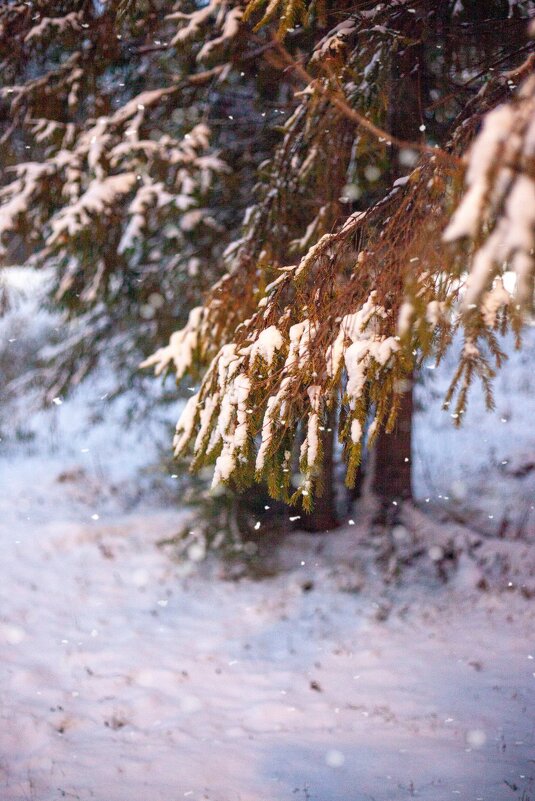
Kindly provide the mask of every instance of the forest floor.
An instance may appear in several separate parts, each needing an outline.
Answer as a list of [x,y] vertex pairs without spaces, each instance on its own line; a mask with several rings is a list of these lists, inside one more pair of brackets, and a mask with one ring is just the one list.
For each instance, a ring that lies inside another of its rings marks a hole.
[[[324,537],[293,534],[279,551],[279,570],[263,580],[224,581],[216,564],[187,575],[154,542],[177,531],[177,513],[138,506],[134,512],[119,514],[83,474],[59,478],[44,465],[28,463],[25,476],[17,470],[3,474],[0,648],[0,797],[3,801],[73,799],[104,801],[176,801],[186,798],[216,801],[345,801],[460,798],[464,801],[533,801],[535,794],[535,603],[524,595],[535,591],[535,554],[522,543],[469,542],[462,530],[442,527],[443,538],[459,537],[460,563],[445,566],[450,578],[444,584],[428,555],[407,559],[400,578],[387,581],[361,526],[348,527]],[[414,511],[408,524],[427,542],[443,542]],[[496,545],[508,566],[509,589],[491,556]],[[487,568],[488,589],[477,588]]]
[[80,397],[28,417],[14,437],[8,414],[3,423],[0,468],[0,801],[181,801],[393,801],[418,797],[427,801],[535,801],[535,561],[531,456],[535,451],[533,386],[522,356],[497,388],[497,413],[486,419],[477,410],[456,444],[448,424],[432,405],[416,419],[417,486],[422,509],[432,509],[433,519],[410,507],[390,537],[370,537],[366,508],[354,511],[355,522],[321,537],[294,533],[266,556],[264,578],[229,580],[226,566],[215,558],[198,565],[174,560],[157,542],[176,533],[184,513],[172,502],[174,481],[166,476],[155,489],[146,471],[157,455],[134,427],[127,433],[111,414],[88,431],[80,422],[88,397],[105,398],[101,386],[88,385]]

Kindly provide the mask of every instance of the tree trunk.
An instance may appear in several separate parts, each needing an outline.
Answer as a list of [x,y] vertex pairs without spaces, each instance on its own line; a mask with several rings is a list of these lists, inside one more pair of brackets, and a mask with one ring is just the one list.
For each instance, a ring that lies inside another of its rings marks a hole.
[[[423,46],[422,42],[410,44],[419,38],[419,30],[413,15],[401,8],[395,25],[398,32],[397,45],[392,57],[391,90],[388,115],[389,129],[395,136],[406,141],[421,141],[422,110],[421,97],[424,72],[423,65]],[[381,430],[376,441],[374,472],[371,485],[380,502],[382,516],[398,502],[412,498],[411,442],[413,405],[413,375],[407,375],[406,386],[402,388],[400,410],[394,430],[390,435]],[[391,182],[407,172],[400,162],[400,154],[398,150],[392,155]]]
[[396,502],[412,499],[412,486],[411,482],[412,472],[411,468],[412,462],[411,453],[413,401],[412,381],[407,380],[407,390],[401,394],[401,403],[394,430],[389,434],[381,432],[377,439],[375,450],[375,458],[373,482],[373,491],[384,506],[392,505]]

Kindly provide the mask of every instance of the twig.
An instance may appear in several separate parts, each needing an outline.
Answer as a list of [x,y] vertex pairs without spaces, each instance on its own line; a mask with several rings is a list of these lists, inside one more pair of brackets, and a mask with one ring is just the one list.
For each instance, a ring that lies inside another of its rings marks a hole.
[[[438,99],[426,108],[426,111],[432,111],[439,107],[451,99],[456,98],[458,91],[467,89],[474,82],[485,75],[491,69],[511,57],[532,49],[534,44],[531,42],[514,52],[510,52],[488,65],[485,70],[481,71],[470,79],[458,86],[455,92],[452,92]],[[523,63],[517,68],[503,74],[503,78],[521,78],[533,68],[535,58],[535,54],[530,53]]]
[[286,64],[288,69],[292,69],[307,85],[314,85],[317,90],[349,119],[366,130],[379,140],[387,145],[392,145],[401,149],[410,149],[429,154],[451,162],[460,165],[462,161],[457,157],[448,153],[439,147],[412,141],[403,140],[385,131],[348,105],[345,99],[333,90],[322,83],[314,79],[300,63],[296,62],[280,42],[273,43]]

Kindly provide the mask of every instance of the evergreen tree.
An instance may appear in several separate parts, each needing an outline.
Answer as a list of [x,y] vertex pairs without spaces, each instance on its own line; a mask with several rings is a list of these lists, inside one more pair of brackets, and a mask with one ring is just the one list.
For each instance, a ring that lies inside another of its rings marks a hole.
[[[377,446],[375,487],[387,507],[410,494],[411,381],[425,358],[440,358],[458,330],[466,340],[446,404],[457,423],[462,419],[472,378],[480,376],[490,405],[493,369],[504,359],[495,333],[511,322],[518,333],[533,296],[533,58],[527,23],[535,8],[532,0],[359,2],[345,7],[291,0],[195,3],[35,0],[1,6],[3,186],[0,190],[0,235],[8,248],[23,241],[30,262],[53,272],[53,300],[66,311],[69,328],[53,359],[54,395],[81,379],[103,355],[131,366],[182,325],[144,365],[203,380],[178,421],[175,453],[193,452],[193,467],[215,464],[213,481],[240,489],[262,480],[273,497],[312,508],[313,498],[324,497],[324,522],[333,519],[333,428],[342,444],[349,486],[354,483],[364,447]],[[515,273],[516,286],[505,288],[501,273]],[[238,237],[234,234],[246,201],[248,205]],[[204,302],[186,313],[210,284]],[[253,174],[258,166],[258,182],[251,202]]]
[[[206,367],[199,392],[191,398],[178,423],[174,449],[179,455],[192,446],[194,467],[215,463],[214,482],[246,487],[253,481],[266,481],[272,496],[311,509],[313,496],[323,493],[326,434],[335,418],[347,465],[347,483],[354,482],[364,442],[371,447],[382,431],[392,432],[409,393],[412,376],[426,358],[440,358],[460,329],[466,341],[445,403],[458,423],[462,418],[472,377],[480,376],[492,406],[491,378],[504,357],[495,334],[511,320],[517,332],[532,302],[533,246],[533,59],[527,29],[532,3],[458,4],[423,1],[416,3],[362,4],[358,11],[337,12],[337,25],[318,42],[311,37],[308,53],[292,55],[280,39],[288,25],[307,20],[329,22],[329,8],[284,12],[272,45],[271,62],[301,83],[295,110],[284,125],[282,140],[263,172],[257,201],[246,217],[242,238],[227,252],[228,272],[212,289],[204,306],[194,309],[187,325],[147,362],[160,372],[172,368],[179,379],[193,367]],[[452,220],[451,215],[462,194],[465,152],[469,161],[467,192]],[[518,279],[512,293],[504,288],[502,273],[514,271]],[[267,24],[280,5],[271,5],[259,25]],[[384,471],[397,448],[387,448],[381,466]],[[385,497],[399,494],[392,481]],[[420,136],[414,139],[414,114]],[[411,459],[405,442],[404,461]]]
[[[0,125],[2,181],[0,188],[0,241],[4,263],[25,263],[46,270],[51,275],[50,303],[65,313],[61,341],[43,354],[41,374],[49,398],[70,390],[102,359],[113,363],[119,391],[139,376],[138,363],[169,336],[220,273],[221,254],[242,215],[251,189],[256,165],[264,156],[264,135],[251,143],[250,126],[261,132],[267,125],[247,93],[247,78],[237,72],[225,81],[226,59],[231,58],[237,9],[223,15],[224,6],[199,13],[171,8],[169,3],[133,4],[39,0],[29,3],[6,3],[0,7]],[[217,52],[220,63],[211,66],[205,61]],[[236,117],[232,132],[226,126]]]

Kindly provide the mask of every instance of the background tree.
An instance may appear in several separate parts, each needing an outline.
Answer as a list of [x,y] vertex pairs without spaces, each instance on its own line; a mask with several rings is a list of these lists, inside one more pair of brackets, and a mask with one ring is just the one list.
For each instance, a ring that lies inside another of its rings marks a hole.
[[[39,268],[47,278],[47,305],[62,315],[51,345],[48,341],[12,369],[5,393],[20,393],[37,383],[44,388],[46,402],[69,392],[103,362],[111,376],[109,398],[131,388],[129,414],[143,420],[159,400],[138,364],[187,319],[188,312],[222,271],[222,252],[237,233],[245,209],[250,205],[257,168],[279,136],[277,126],[288,105],[288,88],[237,25],[242,9],[223,3],[141,3],[39,0],[27,3],[8,2],[0,7],[0,165],[0,264],[25,264]],[[197,481],[189,487],[196,503],[204,495]],[[7,284],[1,284],[2,304],[7,305]],[[248,516],[247,510],[238,510],[240,520]],[[167,393],[165,400],[176,400],[176,393]],[[232,515],[237,503],[227,499]],[[214,509],[200,512],[210,518]]]
[[[40,373],[49,398],[68,391],[93,369],[102,357],[113,363],[118,391],[139,379],[138,363],[187,318],[187,312],[220,273],[221,254],[248,204],[256,166],[265,155],[268,121],[256,107],[248,73],[238,68],[225,80],[226,61],[233,58],[238,10],[218,5],[195,12],[195,4],[173,8],[169,3],[135,4],[44,1],[28,3],[7,3],[0,8],[0,54],[2,74],[0,130],[4,187],[0,188],[0,239],[4,244],[4,263],[25,261],[51,274],[50,303],[64,312],[65,325],[58,346],[43,353]],[[278,90],[260,71],[258,96],[273,100]],[[212,67],[205,63],[217,52],[220,62]],[[226,162],[218,154],[224,148]]]

